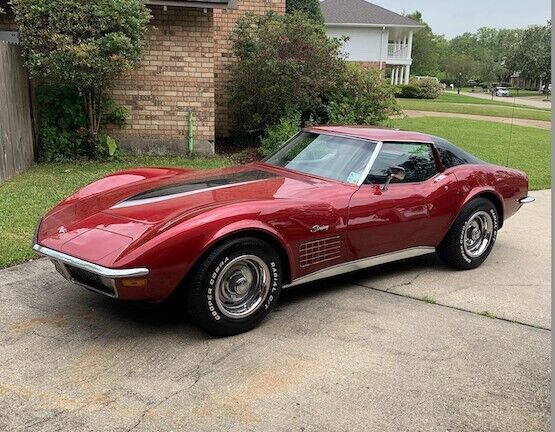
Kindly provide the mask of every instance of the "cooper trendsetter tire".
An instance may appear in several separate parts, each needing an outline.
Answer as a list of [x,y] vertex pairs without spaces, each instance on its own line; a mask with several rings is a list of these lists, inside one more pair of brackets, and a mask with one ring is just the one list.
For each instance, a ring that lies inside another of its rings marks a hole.
[[189,284],[185,297],[187,310],[196,324],[207,332],[217,336],[227,336],[245,332],[255,327],[266,317],[277,301],[282,287],[282,267],[279,256],[273,248],[263,240],[253,237],[246,237],[231,240],[217,247],[196,265],[189,280]]
[[499,226],[499,217],[495,205],[488,199],[479,197],[469,202],[460,213],[447,235],[437,249],[438,254],[445,263],[454,268],[462,270],[474,269],[481,265],[489,255],[495,243]]

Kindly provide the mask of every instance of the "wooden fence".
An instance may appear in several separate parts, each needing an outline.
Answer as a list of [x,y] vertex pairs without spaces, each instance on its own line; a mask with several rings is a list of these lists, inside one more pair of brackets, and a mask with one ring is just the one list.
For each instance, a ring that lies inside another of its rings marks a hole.
[[34,151],[33,128],[29,81],[22,60],[19,45],[0,42],[0,181],[8,179],[29,167],[34,162]]

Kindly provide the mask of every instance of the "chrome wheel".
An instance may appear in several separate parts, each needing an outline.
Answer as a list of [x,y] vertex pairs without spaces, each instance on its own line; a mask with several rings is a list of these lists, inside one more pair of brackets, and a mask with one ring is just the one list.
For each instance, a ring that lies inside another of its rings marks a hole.
[[270,289],[271,279],[270,271],[268,265],[260,258],[254,255],[243,255],[234,259],[227,263],[220,273],[215,282],[214,299],[219,309],[223,315],[233,319],[239,319],[248,317],[258,310],[263,303]]
[[494,232],[494,225],[492,215],[485,211],[478,211],[470,217],[464,228],[463,242],[465,253],[472,258],[480,257],[488,248],[492,240]]

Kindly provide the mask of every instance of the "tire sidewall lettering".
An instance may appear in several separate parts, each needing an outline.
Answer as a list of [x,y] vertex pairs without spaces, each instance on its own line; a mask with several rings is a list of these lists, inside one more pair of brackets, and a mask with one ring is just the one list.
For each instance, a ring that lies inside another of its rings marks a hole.
[[[469,257],[466,253],[464,247],[464,237],[469,223],[468,218],[463,225],[461,231],[459,238],[459,248],[461,257],[469,264],[473,262],[473,258]],[[487,249],[491,249],[496,240],[498,231],[498,216],[496,211],[493,207],[486,210],[492,216],[493,224],[493,232],[490,244]],[[481,256],[476,258],[478,259],[482,257]],[[478,210],[476,208],[475,212]]]
[[[215,287],[218,277],[225,266],[234,257],[230,256],[225,256],[219,260],[217,266],[208,274],[206,297],[207,307],[211,316],[214,320],[219,321],[223,319],[229,320],[230,319],[222,316],[214,300],[215,291]],[[278,265],[275,260],[270,261],[264,260],[268,265],[270,272],[271,281],[270,282],[270,289],[267,298],[263,300],[263,307],[258,310],[269,310],[278,296],[275,294],[278,292],[280,285],[280,270]],[[250,318],[256,315],[256,313],[249,317]]]

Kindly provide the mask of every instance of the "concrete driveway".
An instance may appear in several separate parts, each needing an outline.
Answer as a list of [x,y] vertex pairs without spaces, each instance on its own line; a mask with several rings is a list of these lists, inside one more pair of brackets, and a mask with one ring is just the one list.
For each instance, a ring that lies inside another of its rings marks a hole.
[[458,273],[447,269],[432,255],[286,291],[277,309],[261,327],[247,334],[225,339],[212,339],[190,325],[175,307],[117,303],[67,284],[54,273],[50,262],[39,260],[0,272],[0,430],[53,431],[437,431],[549,431],[550,365],[549,192],[534,192],[538,200],[505,224],[491,258],[478,270]]
[[465,92],[460,94],[462,94],[480,99],[493,100],[504,102],[512,103],[533,108],[551,109],[552,106],[551,101],[544,100],[544,97],[510,97],[503,97],[493,96],[488,93],[475,93]]

